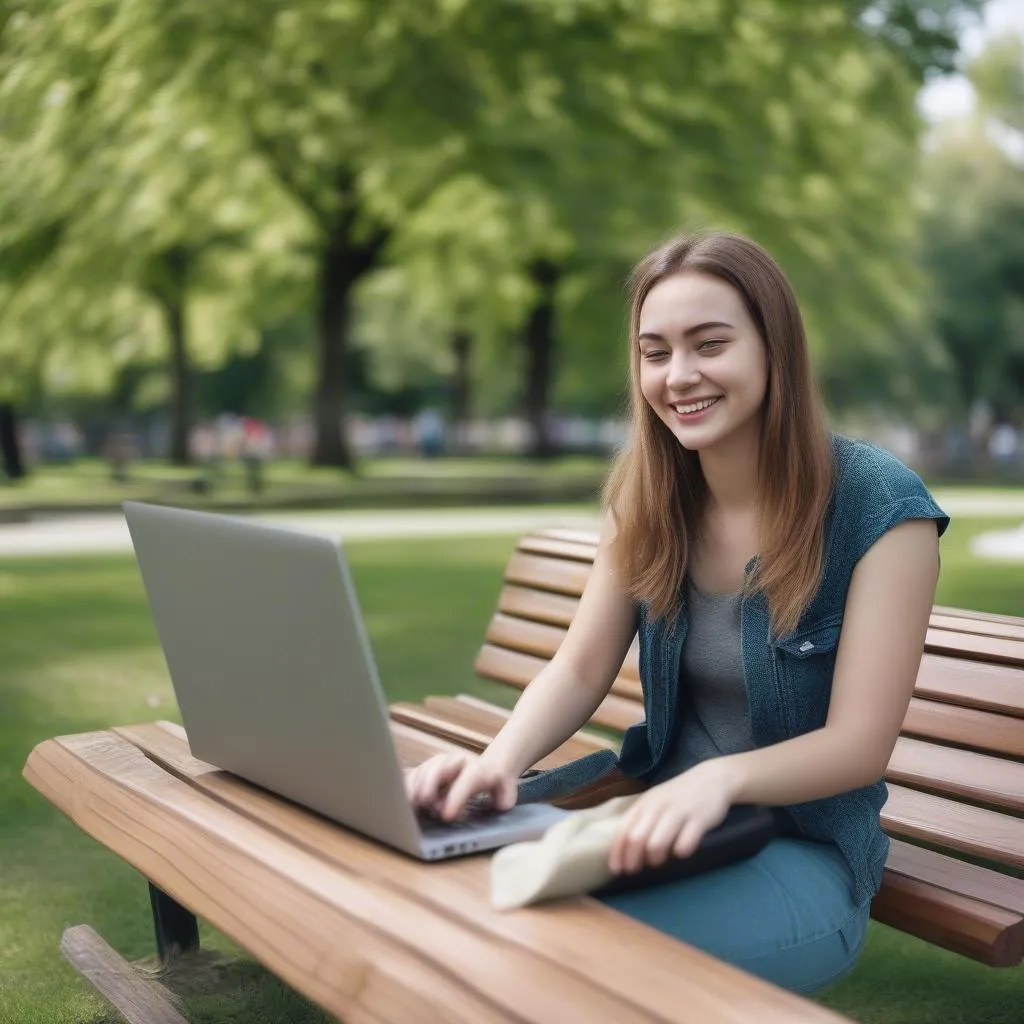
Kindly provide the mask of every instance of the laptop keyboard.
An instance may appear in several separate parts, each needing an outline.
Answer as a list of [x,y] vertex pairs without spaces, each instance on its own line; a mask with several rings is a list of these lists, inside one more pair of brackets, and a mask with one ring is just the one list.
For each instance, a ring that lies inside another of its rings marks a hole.
[[495,811],[489,796],[483,795],[470,798],[459,817],[451,821],[444,820],[439,813],[430,808],[417,808],[417,815],[423,828],[441,828],[457,831],[466,831],[483,828],[493,823],[502,813]]

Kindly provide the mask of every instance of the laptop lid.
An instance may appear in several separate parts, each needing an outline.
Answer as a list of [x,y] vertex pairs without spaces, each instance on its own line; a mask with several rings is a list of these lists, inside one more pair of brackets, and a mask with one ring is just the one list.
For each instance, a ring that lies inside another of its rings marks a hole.
[[126,501],[123,506],[149,602],[193,754],[381,841],[419,855],[420,829],[406,795],[402,773],[389,727],[387,709],[340,541],[240,518]]

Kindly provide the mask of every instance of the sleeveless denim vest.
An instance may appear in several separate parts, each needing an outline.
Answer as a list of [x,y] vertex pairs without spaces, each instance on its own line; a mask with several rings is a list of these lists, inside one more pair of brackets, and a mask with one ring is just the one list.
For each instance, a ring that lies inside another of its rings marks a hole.
[[[824,727],[846,597],[854,568],[865,552],[889,529],[910,519],[934,519],[940,537],[950,522],[917,475],[893,456],[872,445],[839,435],[832,435],[837,474],[825,525],[824,565],[821,584],[793,633],[771,640],[767,599],[759,591],[744,598],[741,610],[742,659],[753,737],[759,748]],[[674,622],[650,618],[645,604],[638,605],[639,663],[646,718],[626,731],[619,755],[606,749],[521,780],[519,802],[544,801],[560,798],[617,770],[637,779],[654,775],[671,751],[670,739],[679,731],[680,659],[688,630],[685,600]],[[883,779],[870,785],[835,796],[786,807],[803,838],[836,844],[853,872],[855,904],[865,905],[879,889],[890,842],[880,827],[879,813],[888,796]],[[756,566],[756,558],[745,567],[748,575]]]

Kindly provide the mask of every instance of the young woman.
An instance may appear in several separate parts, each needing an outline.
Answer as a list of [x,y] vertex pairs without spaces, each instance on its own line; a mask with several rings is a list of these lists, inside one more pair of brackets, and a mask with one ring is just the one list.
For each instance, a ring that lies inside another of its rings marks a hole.
[[[604,898],[612,907],[796,992],[815,991],[849,970],[859,953],[889,847],[878,818],[887,794],[882,777],[912,695],[939,570],[938,539],[949,522],[916,475],[890,454],[826,430],[810,366],[804,329],[793,291],[777,264],[756,244],[740,236],[718,233],[675,239],[644,257],[632,275],[629,339],[632,433],[606,484],[604,526],[593,570],[562,647],[520,698],[510,720],[482,755],[437,756],[407,776],[410,799],[454,818],[473,794],[488,793],[503,810],[519,800],[551,800],[618,774],[648,786],[626,815],[609,857],[613,872],[633,872],[690,854],[736,803],[783,807],[793,830],[745,861],[686,879]],[[606,751],[524,780],[519,776],[583,725],[605,697],[637,632],[647,718],[627,732],[618,759]]]

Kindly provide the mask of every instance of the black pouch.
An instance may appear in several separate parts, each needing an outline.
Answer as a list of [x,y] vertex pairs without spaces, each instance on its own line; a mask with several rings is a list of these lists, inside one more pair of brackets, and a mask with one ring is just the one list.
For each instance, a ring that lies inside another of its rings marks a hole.
[[597,896],[624,893],[693,876],[738,862],[753,856],[775,838],[797,835],[796,827],[789,815],[783,809],[757,805],[737,805],[732,807],[721,824],[705,834],[694,853],[686,858],[672,857],[659,867],[646,867],[636,874],[617,875],[608,883],[591,894]]

